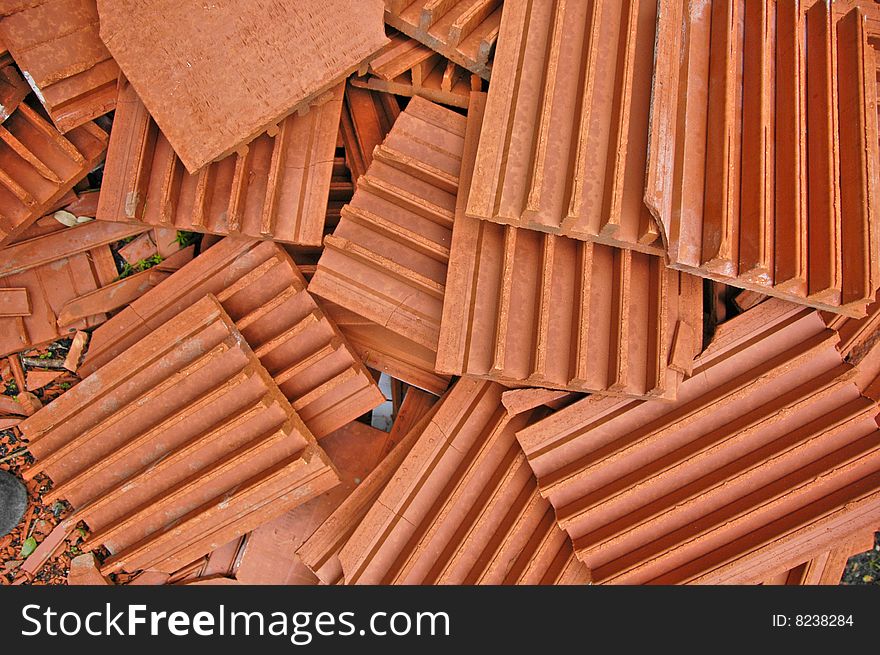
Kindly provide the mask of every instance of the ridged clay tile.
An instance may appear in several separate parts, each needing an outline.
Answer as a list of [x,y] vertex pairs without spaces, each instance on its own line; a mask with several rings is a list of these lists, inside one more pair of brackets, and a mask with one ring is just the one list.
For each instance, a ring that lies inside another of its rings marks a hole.
[[207,294],[216,295],[264,366],[314,435],[319,439],[382,403],[384,397],[370,374],[339,331],[306,290],[306,284],[291,258],[277,243],[227,238],[212,247],[140,298],[94,332],[88,354],[78,373],[89,375]]
[[582,584],[589,581],[587,569],[575,558],[570,541],[555,523],[552,507],[539,494],[534,477],[513,434],[526,423],[527,415],[510,418],[501,402],[501,385],[472,379],[460,379],[438,405],[437,412],[419,432],[407,455],[338,555],[346,584]]
[[694,5],[678,0],[664,4],[659,20],[646,199],[660,225],[671,266],[732,285],[851,316],[862,315],[880,283],[877,221],[878,143],[874,56],[868,44],[864,14],[857,6],[843,15],[827,0],[749,3],[713,1]]
[[478,218],[656,254],[664,253],[655,222],[644,202],[645,176],[657,3],[609,0],[562,2],[533,2],[529,0],[505,0],[494,70],[498,73],[490,87],[467,214]]
[[792,568],[783,570],[766,578],[762,584],[769,585],[797,585],[801,586],[830,585],[839,585],[844,574],[848,560],[852,556],[873,549],[874,545],[874,530],[863,530],[850,537],[840,539],[834,547],[820,553],[811,559]]
[[14,66],[5,63],[4,58],[0,57],[0,124],[11,116],[30,91],[28,85]]
[[[349,0],[251,0],[245,8],[238,3],[206,5],[198,0],[98,0],[101,37],[188,171],[193,174],[212,161],[223,159],[298,109],[303,112],[314,98],[342,82],[387,43],[381,17],[381,0],[360,0],[356,10]],[[338,41],[345,34],[344,44]]]
[[488,80],[492,70],[492,57],[499,34],[503,0],[385,0],[385,21],[391,26],[434,50],[453,62]]
[[47,502],[63,498],[73,506],[76,520],[84,520],[92,533],[83,548],[88,551],[104,545],[111,554],[100,569],[103,574],[151,569],[170,572],[242,534],[334,487],[339,480],[331,463],[215,298],[207,296],[185,309],[20,425],[36,463],[24,473],[27,479],[44,472],[54,483]]
[[472,173],[486,95],[474,94],[471,103],[447,280],[436,367],[441,373],[478,376],[506,383],[642,397],[674,398],[677,386],[701,348],[701,279],[667,269],[657,256],[471,218],[465,215],[465,199],[473,184]]
[[375,151],[368,172],[359,179],[352,202],[343,209],[340,224],[324,241],[324,250],[309,286],[310,291],[367,319],[390,331],[433,352],[437,346],[466,118],[452,111],[416,96],[400,115],[385,140]]
[[559,524],[571,537],[578,556],[591,570],[594,583],[756,583],[787,568],[793,568],[880,520],[880,443],[876,402],[862,395],[853,380],[854,372],[837,351],[838,334],[826,327],[818,313],[774,298],[719,326],[711,345],[695,362],[693,376],[681,383],[675,403],[587,397],[516,434],[538,478],[542,494],[554,505]]
[[97,213],[98,220],[132,222],[191,231],[238,235],[305,245],[320,245],[331,191],[335,150],[343,96],[343,85],[337,85],[318,100],[307,114],[290,116],[234,153],[190,175],[185,168],[131,85],[122,81]]
[[345,91],[345,102],[343,106],[340,131],[344,148],[346,165],[350,171],[352,179],[356,182],[361,175],[365,174],[372,160],[373,151],[384,139],[400,112],[398,101],[394,96],[384,93],[374,92],[347,84]]
[[116,86],[119,69],[99,36],[96,0],[47,0],[40,2],[29,0],[12,0],[0,8],[0,37],[59,130],[66,132],[114,109],[116,98]]
[[0,249],[0,293],[14,289],[25,290],[29,309],[28,313],[4,314],[0,310],[0,356],[69,336],[78,329],[95,326],[107,318],[101,312],[79,317],[62,325],[58,325],[58,319],[67,303],[83,295],[109,285],[117,278],[117,270],[108,244],[138,233],[140,228],[125,225],[91,222],[67,228],[50,218],[52,231],[37,230],[38,236],[30,237],[31,231],[27,231],[15,242]]
[[22,102],[13,114],[0,125],[0,246],[7,244],[44,214],[94,168],[103,158],[110,137],[93,122],[84,123],[63,135],[26,103]]

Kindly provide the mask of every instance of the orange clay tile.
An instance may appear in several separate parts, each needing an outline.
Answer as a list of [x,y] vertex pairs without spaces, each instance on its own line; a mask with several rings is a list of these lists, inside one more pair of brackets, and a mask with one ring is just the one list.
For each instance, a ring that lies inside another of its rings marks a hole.
[[78,329],[95,326],[106,318],[102,312],[72,321],[64,326],[58,326],[57,320],[66,303],[80,296],[111,284],[117,277],[116,267],[108,244],[139,232],[140,228],[125,225],[91,222],[67,228],[52,220],[52,230],[30,239],[28,232],[18,241],[0,249],[0,293],[13,289],[26,290],[30,311],[26,314],[12,316],[0,314],[0,356],[69,336]]
[[[398,33],[391,36],[391,42],[370,64],[367,75],[355,77],[351,81],[352,86],[369,89],[379,92],[411,97],[418,96],[437,103],[463,108],[467,108],[472,86],[471,73],[418,42]],[[474,76],[475,90],[480,90],[482,85],[479,76]]]
[[130,84],[122,82],[97,213],[98,220],[134,222],[181,230],[239,235],[306,245],[320,245],[330,191],[335,147],[342,103],[343,87],[339,84],[322,97],[307,114],[290,116],[235,153],[192,174],[187,172]]
[[381,0],[359,0],[356,11],[349,0],[251,0],[246,7],[233,2],[206,5],[199,0],[98,0],[101,37],[188,171],[193,174],[210,162],[225,158],[298,109],[304,112],[312,100],[341,82],[387,43],[381,19]]
[[514,432],[525,425],[526,415],[510,418],[501,402],[502,386],[478,380],[460,379],[441,401],[432,419],[417,435],[415,442],[377,499],[338,555],[346,584],[512,584],[573,584],[589,582],[587,569],[575,559],[569,539],[555,524],[552,507],[538,493],[537,485],[526,460],[515,439]]
[[88,122],[73,129],[64,136],[23,101],[17,109],[0,127],[0,246],[5,245],[43,215],[96,165],[102,160],[108,143],[108,135],[94,123]]
[[60,131],[66,132],[114,109],[116,97],[116,86],[119,69],[99,37],[98,30],[98,14],[95,0],[48,0],[37,2],[30,0],[11,0],[0,9],[0,37]]
[[27,84],[14,66],[8,65],[4,65],[0,61],[0,123],[4,122],[13,113],[28,94],[30,90]]
[[415,389],[410,389],[403,402],[388,437],[388,447],[383,458],[359,484],[303,542],[297,550],[297,556],[323,584],[338,584],[344,582],[342,570],[339,559],[339,552],[364,517],[377,500],[382,490],[398,469],[420,433],[429,422],[435,411],[437,398],[429,394]]
[[314,532],[373,469],[385,453],[390,434],[356,421],[341,428],[322,439],[321,445],[339,473],[341,485],[261,526],[249,534],[235,577],[242,584],[316,584],[319,580],[294,552],[302,542]]
[[740,287],[851,316],[861,316],[878,286],[877,164],[878,142],[874,55],[868,43],[864,16],[858,7],[841,16],[829,2],[811,0],[771,3],[705,2],[693,7],[683,0],[676,0],[660,15],[651,132],[646,198],[661,228],[671,266]]
[[89,374],[144,338],[151,332],[209,293],[216,295],[264,366],[314,435],[319,439],[382,403],[384,399],[373,378],[350,348],[344,338],[306,290],[306,284],[289,255],[276,243],[226,238],[141,297],[93,334],[89,351],[78,373]]
[[20,288],[0,288],[0,318],[13,317],[24,317],[29,316],[32,312],[28,289],[24,287]]
[[506,0],[494,66],[496,74],[490,89],[467,212],[469,216],[657,254],[664,253],[655,222],[643,201],[657,2],[615,1],[533,2],[526,0]]
[[674,399],[676,388],[701,348],[701,279],[667,269],[657,256],[469,218],[464,212],[485,99],[484,94],[475,94],[471,101],[449,266],[436,368],[441,373],[477,376],[508,383],[639,397],[661,397]]
[[839,539],[837,544],[831,549],[821,552],[808,561],[770,576],[762,582],[766,585],[840,585],[848,560],[852,556],[870,550],[874,547],[874,530],[863,530],[850,537]]
[[354,87],[348,84],[345,90],[345,102],[343,107],[340,132],[344,148],[346,165],[350,171],[352,179],[356,182],[359,177],[364,174],[372,161],[373,151],[384,139],[400,112],[397,99],[391,95]]
[[438,52],[448,59],[488,80],[492,70],[491,58],[499,35],[503,0],[385,0],[385,20],[389,25]]
[[53,489],[43,498],[47,504],[63,498],[75,509],[73,520],[83,520],[92,532],[83,550],[104,546],[112,553],[100,569],[103,574],[152,568],[171,573],[182,565],[335,486],[339,482],[333,466],[215,298],[208,295],[182,311],[19,426],[36,461],[24,474],[27,480],[42,472],[53,481]]
[[436,350],[439,328],[466,118],[416,96],[400,115],[385,140],[373,153],[373,160],[366,174],[359,179],[352,202],[343,208],[341,221],[333,233],[324,239],[324,250],[309,286],[310,291],[432,351]]
[[774,298],[719,326],[711,345],[695,362],[693,376],[681,383],[675,403],[587,397],[516,434],[537,476],[542,493],[554,506],[559,525],[570,534],[578,557],[591,569],[594,583],[756,583],[837,546],[843,538],[880,521],[880,436],[877,404],[860,393],[853,380],[854,372],[837,351],[838,334],[826,327],[818,313]]

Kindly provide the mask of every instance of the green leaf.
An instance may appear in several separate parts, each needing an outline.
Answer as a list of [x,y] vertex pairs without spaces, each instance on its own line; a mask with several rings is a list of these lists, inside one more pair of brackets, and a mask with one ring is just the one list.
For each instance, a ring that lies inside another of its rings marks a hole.
[[22,545],[21,550],[21,556],[25,558],[32,554],[37,547],[36,539],[32,536],[25,540]]

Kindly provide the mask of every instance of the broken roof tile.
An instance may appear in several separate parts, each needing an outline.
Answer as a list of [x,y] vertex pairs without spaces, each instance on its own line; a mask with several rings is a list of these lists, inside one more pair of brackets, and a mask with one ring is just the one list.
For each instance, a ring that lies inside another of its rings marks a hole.
[[556,524],[551,506],[538,494],[537,484],[513,433],[525,425],[526,415],[510,418],[501,403],[502,386],[477,380],[461,379],[443,398],[429,423],[424,426],[390,480],[340,552],[339,556],[346,584],[511,584],[588,583],[588,570],[575,559],[569,540]]
[[491,58],[498,38],[502,12],[502,0],[385,0],[385,22],[441,54],[448,59],[488,80],[492,70]]
[[[350,0],[252,0],[245,9],[239,4],[216,3],[209,6],[195,0],[98,0],[101,37],[190,174],[209,163],[227,156],[297,110],[304,110],[317,96],[334,87],[388,42],[381,22],[381,0],[361,0],[354,11]],[[344,44],[337,41],[344,34]]]
[[436,350],[441,314],[465,124],[465,117],[416,96],[400,115],[385,140],[375,151],[368,172],[358,180],[357,189],[350,204],[343,208],[341,221],[333,233],[324,239],[324,250],[309,286],[309,290],[432,351]]
[[537,476],[542,494],[553,504],[560,526],[570,534],[579,558],[591,569],[594,583],[758,583],[783,568],[797,566],[856,530],[880,521],[880,437],[877,403],[862,395],[853,381],[853,371],[836,349],[838,334],[826,327],[817,312],[773,298],[719,326],[711,345],[695,362],[693,376],[681,383],[675,403],[587,397],[516,434]]
[[30,91],[28,86],[15,67],[10,65],[4,65],[0,60],[0,124],[11,116]]
[[40,2],[13,0],[0,9],[0,37],[59,130],[66,132],[114,109],[116,97],[116,86],[119,69],[98,34],[98,14],[95,0],[47,0]]
[[683,0],[675,0],[660,15],[654,91],[646,198],[661,227],[671,266],[740,287],[851,316],[861,316],[880,283],[877,227],[878,142],[874,60],[868,44],[864,17],[859,7],[840,17],[833,3],[811,0],[743,5],[724,1],[705,2],[694,8]]
[[99,220],[132,222],[191,231],[239,235],[306,245],[320,245],[331,187],[335,149],[343,97],[343,85],[338,85],[319,99],[307,114],[289,116],[235,153],[192,174],[187,172],[130,84],[122,82],[97,212]]
[[183,310],[19,426],[37,462],[25,472],[26,479],[43,472],[55,483],[45,502],[64,498],[75,508],[74,520],[83,520],[92,531],[85,550],[103,545],[112,553],[101,569],[102,574],[153,568],[170,573],[192,559],[333,487],[339,481],[330,462],[215,298],[209,295]]
[[68,336],[77,329],[95,326],[106,318],[102,312],[86,317],[80,317],[60,327],[57,321],[66,304],[74,299],[112,283],[117,278],[116,267],[108,244],[139,232],[141,228],[107,223],[91,222],[67,228],[53,221],[54,225],[51,232],[40,229],[41,236],[28,238],[30,231],[13,244],[0,249],[0,290],[21,289],[26,290],[31,310],[27,315],[0,316],[0,356]]
[[657,2],[531,2],[527,0],[505,0],[498,50],[493,65],[497,74],[490,87],[473,182],[466,209],[469,216],[662,255],[663,249],[656,225],[643,199]]
[[389,94],[370,91],[347,84],[345,91],[345,102],[343,107],[340,131],[345,153],[345,161],[354,181],[364,174],[372,161],[373,151],[383,141],[400,112],[399,104],[396,98]]
[[109,138],[107,134],[92,121],[72,129],[63,136],[24,101],[9,118],[0,125],[0,245],[5,245],[43,215],[96,165],[102,160]]
[[870,550],[874,547],[874,529],[862,530],[849,537],[839,539],[833,547],[817,554],[811,559],[792,568],[787,568],[766,578],[762,584],[769,585],[839,585],[844,574],[848,560],[852,556]]
[[89,374],[144,338],[164,323],[209,293],[215,294],[277,384],[314,435],[320,438],[382,403],[384,399],[373,378],[351,350],[343,336],[306,290],[306,284],[292,259],[279,244],[241,239],[225,238],[141,297],[93,333],[90,349],[78,373]]
[[471,103],[456,212],[436,370],[448,374],[477,376],[508,383],[639,397],[675,398],[675,390],[701,346],[701,279],[665,268],[661,257],[470,218],[464,212],[486,95],[474,94]]

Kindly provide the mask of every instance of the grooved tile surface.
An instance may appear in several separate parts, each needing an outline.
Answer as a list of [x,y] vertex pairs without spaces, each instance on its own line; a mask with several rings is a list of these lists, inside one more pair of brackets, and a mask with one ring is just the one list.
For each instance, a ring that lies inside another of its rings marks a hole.
[[854,372],[837,351],[838,334],[826,328],[818,313],[774,298],[719,326],[711,345],[695,362],[693,376],[681,383],[675,403],[587,397],[516,434],[538,478],[542,494],[554,505],[559,524],[572,538],[578,557],[591,569],[594,583],[757,583],[785,568],[796,567],[856,531],[880,521],[880,436],[877,403],[861,394],[853,379]]
[[393,27],[434,50],[459,65],[488,80],[492,71],[492,60],[501,22],[503,0],[385,0],[385,21]]
[[83,549],[105,546],[112,554],[102,565],[101,573],[153,569],[170,573],[240,535],[335,486],[339,482],[333,466],[215,298],[208,295],[162,325],[20,425],[36,463],[24,473],[27,479],[44,472],[54,484],[46,502],[64,498],[74,507],[76,519],[85,521],[92,533]]
[[868,531],[863,530],[850,537],[840,538],[834,547],[819,553],[811,559],[792,568],[786,569],[768,577],[762,582],[766,585],[828,585],[833,586],[840,585],[847,565],[848,559],[854,555],[871,550],[874,546],[874,529]]
[[436,351],[466,119],[457,113],[416,97],[400,115],[385,140],[373,153],[373,160],[366,174],[360,177],[352,202],[343,208],[340,222],[333,234],[324,238],[324,249],[309,287],[310,291],[432,351]]
[[318,100],[307,114],[288,117],[235,153],[192,174],[187,172],[170,144],[130,84],[122,83],[97,212],[98,220],[134,222],[200,232],[238,235],[305,245],[320,245],[331,192],[334,160],[343,96],[343,85],[338,85]]
[[99,36],[96,0],[13,0],[4,3],[0,11],[0,37],[59,130],[65,132],[114,109],[119,69]]
[[313,434],[320,438],[384,402],[384,397],[370,374],[339,331],[306,290],[306,283],[290,256],[278,244],[241,239],[225,238],[122,311],[93,334],[89,351],[78,373],[90,374],[209,293],[216,295],[252,349]]
[[576,0],[569,2],[536,2],[529,0],[506,0],[494,65],[496,74],[490,87],[467,214],[474,217],[662,255],[663,251],[656,225],[643,199],[657,8],[657,2],[632,0]]
[[878,154],[876,65],[861,8],[837,10],[837,4],[811,0],[748,3],[712,1],[695,5],[679,0],[667,4],[659,19],[658,42],[646,200],[659,221],[671,266],[740,287],[851,316],[862,315],[880,283],[877,220]]
[[435,414],[418,434],[411,448],[339,555],[346,584],[396,583],[401,584],[576,584],[590,581],[587,569],[575,559],[570,542],[554,521],[553,509],[538,493],[537,485],[522,451],[514,438],[515,431],[524,426],[527,416],[509,417],[501,402],[502,387],[493,383],[462,378],[441,401]]
[[0,125],[0,246],[5,245],[43,215],[96,165],[103,159],[109,136],[92,121],[74,128],[64,136],[23,101],[13,114]]
[[340,130],[345,154],[345,163],[351,174],[352,179],[356,182],[361,175],[365,174],[371,162],[375,147],[381,144],[400,112],[398,100],[389,94],[374,92],[347,84],[345,91],[345,101],[343,106]]
[[211,161],[224,158],[296,110],[302,110],[319,95],[340,83],[387,43],[381,20],[381,0],[250,0],[246,6],[239,3],[205,3],[198,0],[98,0],[100,35],[188,171],[194,173]]
[[472,375],[505,382],[572,390],[601,392],[638,397],[675,397],[675,390],[701,346],[701,279],[665,268],[661,257],[470,218],[464,214],[464,200],[472,183],[473,160],[486,96],[475,93],[471,103],[453,236],[436,369],[442,373]]

